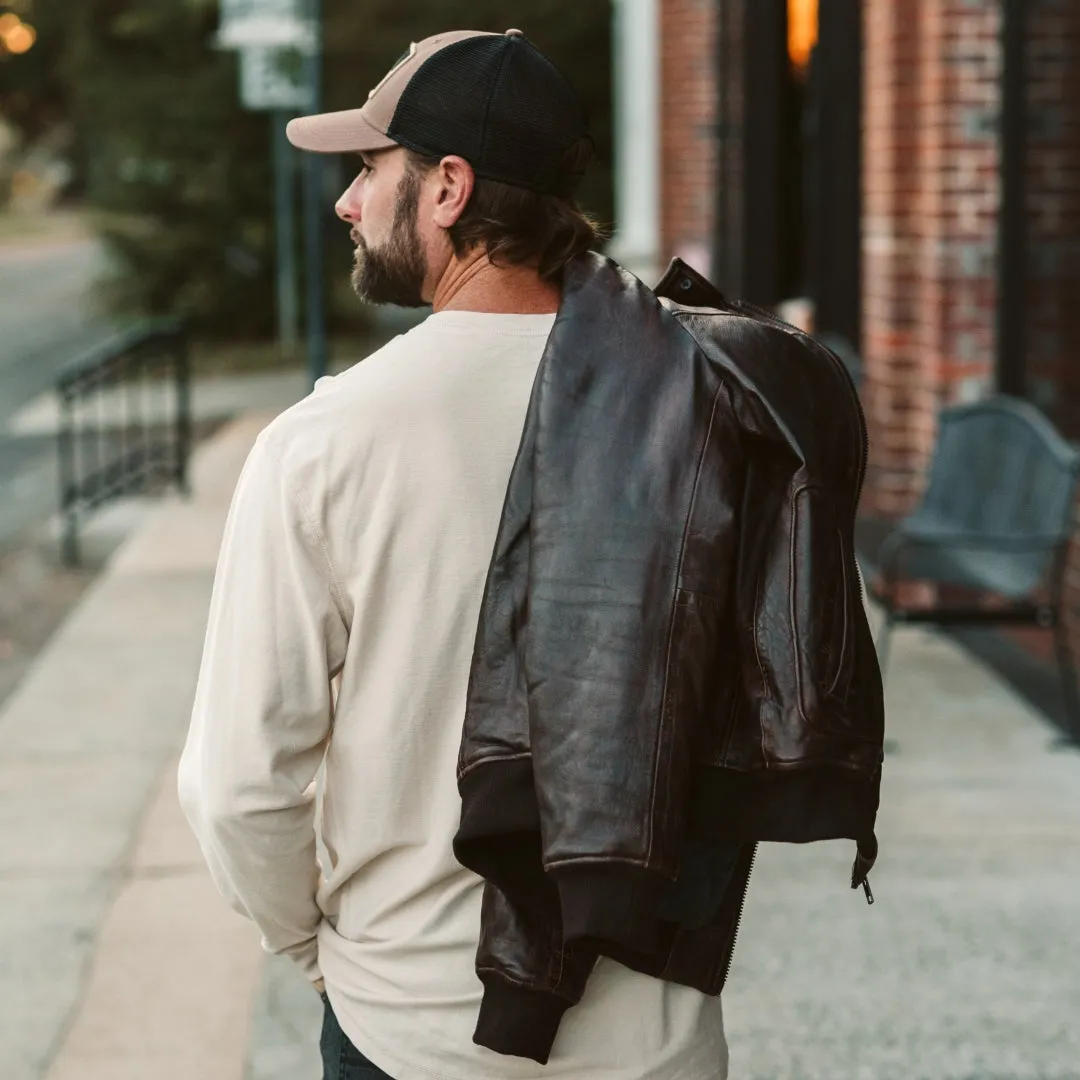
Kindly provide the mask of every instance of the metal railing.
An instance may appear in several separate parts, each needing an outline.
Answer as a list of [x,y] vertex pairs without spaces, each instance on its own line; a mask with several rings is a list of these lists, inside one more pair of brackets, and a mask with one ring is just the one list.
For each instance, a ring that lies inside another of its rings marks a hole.
[[58,437],[63,561],[70,566],[79,562],[78,529],[83,518],[102,505],[120,497],[157,491],[172,484],[185,494],[188,490],[187,475],[192,433],[189,354],[186,328],[181,320],[152,320],[123,332],[63,366],[55,384],[60,410]]

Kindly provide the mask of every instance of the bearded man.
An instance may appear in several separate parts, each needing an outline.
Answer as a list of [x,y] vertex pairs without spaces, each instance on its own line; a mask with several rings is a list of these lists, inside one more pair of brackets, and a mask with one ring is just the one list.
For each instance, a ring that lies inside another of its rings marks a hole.
[[[324,1080],[508,1080],[555,1076],[577,1080],[717,1080],[727,1073],[720,998],[639,973],[601,956],[582,1000],[563,1019],[546,1065],[496,1053],[473,1041],[482,989],[475,970],[484,882],[455,859],[453,844],[461,807],[455,776],[476,626],[496,534],[537,370],[560,305],[563,270],[598,241],[596,229],[573,201],[591,146],[584,110],[570,84],[518,30],[501,34],[448,32],[413,45],[358,109],[297,119],[287,129],[293,144],[309,152],[359,154],[359,173],[335,206],[356,245],[353,285],[366,303],[433,307],[432,315],[277,418],[260,436],[238,483],[222,547],[191,729],[180,770],[181,798],[219,887],[236,908],[257,922],[266,950],[292,957],[324,998]],[[312,783],[323,770],[318,821]],[[316,826],[327,856],[317,860]]]

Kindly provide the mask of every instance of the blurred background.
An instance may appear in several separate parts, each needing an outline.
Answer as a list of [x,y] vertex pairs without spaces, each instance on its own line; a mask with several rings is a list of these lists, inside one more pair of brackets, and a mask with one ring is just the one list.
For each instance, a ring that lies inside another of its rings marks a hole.
[[358,105],[410,42],[449,27],[520,28],[572,78],[589,108],[598,152],[579,199],[606,226],[608,252],[650,284],[677,255],[711,278],[726,295],[760,305],[818,336],[842,359],[863,402],[871,442],[855,548],[873,600],[890,709],[878,905],[869,913],[842,890],[847,852],[769,855],[757,877],[729,991],[733,1076],[887,1080],[1080,1080],[1080,756],[1080,700],[1075,675],[1080,582],[1075,530],[1080,424],[1080,5],[1073,0],[11,0],[0,2],[0,853],[0,1076],[5,1080],[158,1074],[233,1080],[311,1079],[317,1002],[285,965],[262,961],[248,928],[219,910],[173,806],[170,768],[186,722],[220,527],[238,467],[261,424],[308,391],[314,378],[349,367],[418,316],[359,306],[348,284],[352,245],[331,207],[352,177],[348,160],[300,158],[282,138],[291,115]]

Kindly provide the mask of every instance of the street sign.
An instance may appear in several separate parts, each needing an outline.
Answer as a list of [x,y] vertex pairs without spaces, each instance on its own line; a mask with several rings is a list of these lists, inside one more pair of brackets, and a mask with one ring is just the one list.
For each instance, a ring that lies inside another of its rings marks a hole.
[[288,48],[310,52],[316,42],[312,19],[305,17],[301,0],[221,0],[219,29],[217,37],[218,47],[230,49],[263,48]]
[[303,55],[295,48],[274,48],[258,46],[246,46],[239,49],[240,67],[240,97],[245,108],[253,110],[281,110],[304,109],[311,107],[313,102],[310,86],[306,78]]

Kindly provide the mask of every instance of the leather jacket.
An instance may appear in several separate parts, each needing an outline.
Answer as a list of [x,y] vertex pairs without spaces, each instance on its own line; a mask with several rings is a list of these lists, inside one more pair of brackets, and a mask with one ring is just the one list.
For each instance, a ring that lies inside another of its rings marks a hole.
[[851,838],[859,847],[851,885],[863,884],[874,857],[884,725],[882,685],[854,556],[854,522],[866,466],[866,430],[857,394],[842,362],[812,338],[759,310],[728,303],[710,284],[677,260],[654,291],[604,257],[589,253],[566,268],[562,302],[538,371],[491,561],[475,642],[458,771],[463,810],[454,849],[460,861],[486,879],[477,970],[486,990],[474,1040],[497,1051],[546,1060],[564,1010],[579,1000],[597,955],[713,995],[724,986],[757,842]]

